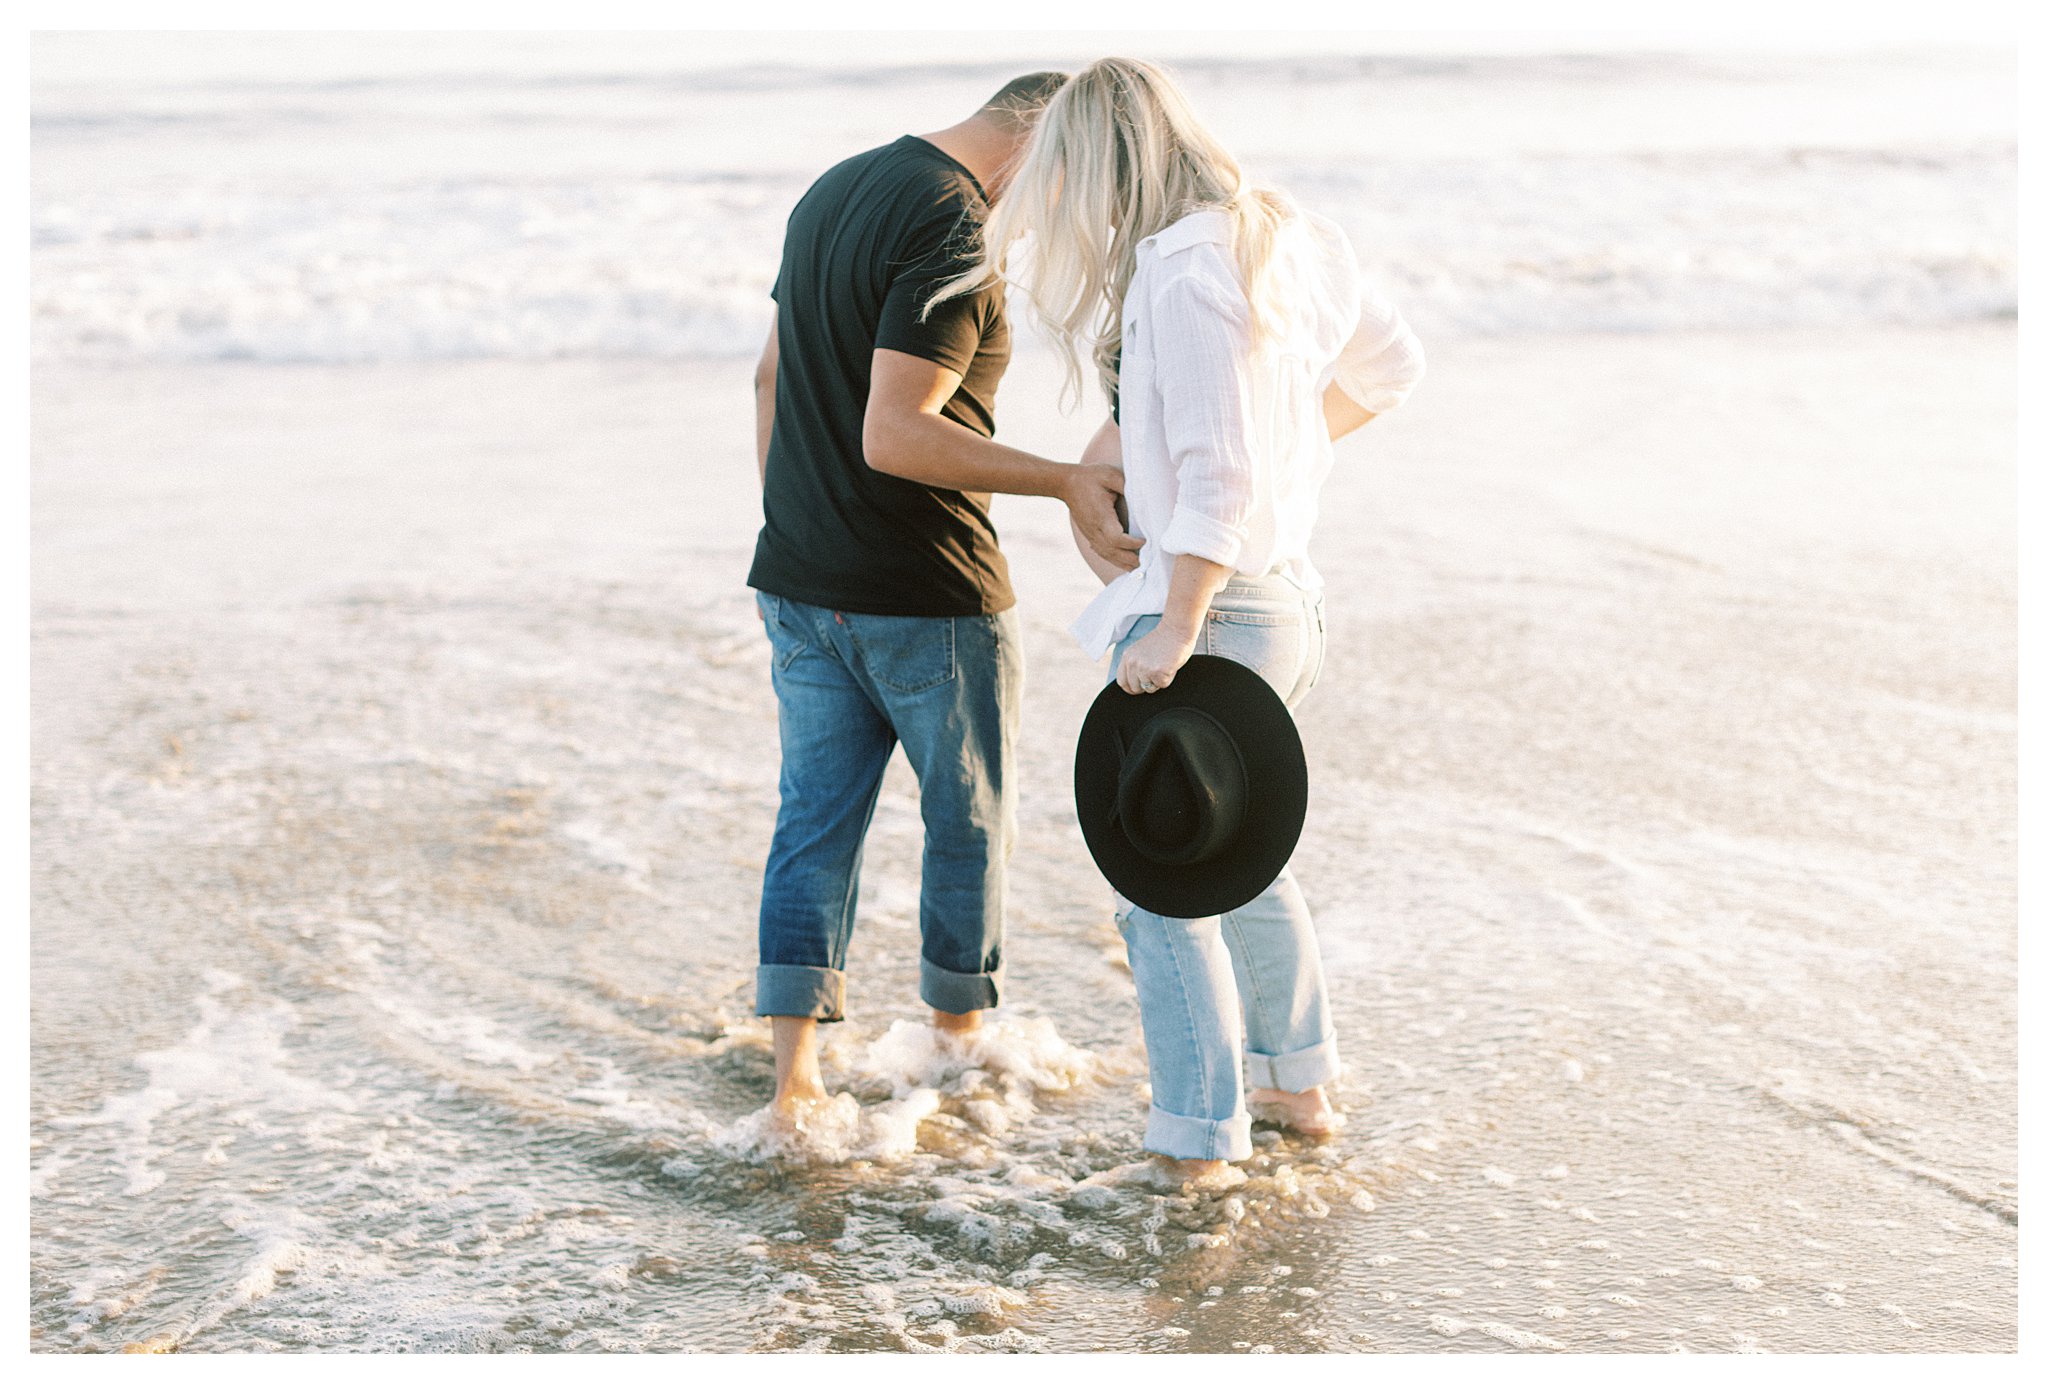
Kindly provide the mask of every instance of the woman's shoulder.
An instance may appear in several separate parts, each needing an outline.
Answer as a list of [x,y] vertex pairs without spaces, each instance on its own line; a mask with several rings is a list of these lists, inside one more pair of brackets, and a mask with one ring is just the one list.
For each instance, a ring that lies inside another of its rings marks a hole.
[[1217,241],[1202,240],[1159,262],[1148,277],[1141,301],[1153,314],[1171,317],[1216,315],[1235,321],[1248,320],[1249,306],[1241,275],[1229,240]]
[[1300,261],[1317,265],[1327,277],[1357,277],[1358,262],[1350,239],[1340,224],[1326,215],[1298,208],[1281,230],[1281,240],[1291,246],[1292,253]]
[[1313,212],[1301,211],[1290,228],[1296,245],[1291,262],[1294,283],[1309,303],[1324,310],[1329,330],[1347,335],[1356,317],[1366,284],[1349,236],[1335,220]]

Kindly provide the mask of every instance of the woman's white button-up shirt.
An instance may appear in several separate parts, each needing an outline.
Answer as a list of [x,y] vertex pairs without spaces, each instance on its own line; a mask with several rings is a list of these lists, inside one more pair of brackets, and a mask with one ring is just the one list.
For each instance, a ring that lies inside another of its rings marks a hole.
[[1185,552],[1254,576],[1282,575],[1308,590],[1322,583],[1307,555],[1321,488],[1332,464],[1332,447],[1322,410],[1322,395],[1332,384],[1376,415],[1399,406],[1424,373],[1422,349],[1394,306],[1364,280],[1342,230],[1321,217],[1303,216],[1285,226],[1276,238],[1272,288],[1285,328],[1253,350],[1249,304],[1231,244],[1230,220],[1219,211],[1193,213],[1141,242],[1124,312],[1118,403],[1130,531],[1146,540],[1137,569],[1108,584],[1071,629],[1090,657],[1102,657],[1142,616],[1164,612],[1174,557]]

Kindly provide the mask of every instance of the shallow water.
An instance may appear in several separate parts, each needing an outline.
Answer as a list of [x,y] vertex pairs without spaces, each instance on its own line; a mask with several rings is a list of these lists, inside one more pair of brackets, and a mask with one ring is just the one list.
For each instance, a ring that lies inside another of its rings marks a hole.
[[[1298,867],[1323,931],[1347,1070],[1335,1093],[1350,1124],[1320,1148],[1264,1130],[1242,1186],[1197,1194],[1155,1181],[1139,1149],[1145,1079],[1127,973],[1066,792],[1073,731],[1098,678],[1060,633],[1088,589],[1050,506],[998,505],[1021,590],[1030,672],[1009,995],[998,1029],[963,1053],[935,1050],[915,1005],[917,811],[900,763],[875,816],[846,1022],[829,1031],[826,1075],[850,1102],[795,1150],[753,1118],[771,1086],[765,1028],[749,1015],[754,906],[774,802],[773,704],[742,574],[752,527],[740,370],[636,364],[41,369],[35,410],[31,1336],[35,1349],[2010,1350],[2016,1341],[2016,1128],[2010,330],[1451,343],[1424,398],[1347,448],[1329,493],[1320,560],[1332,584],[1330,667],[1302,712],[1316,795]],[[1007,395],[1006,436],[1055,450],[1088,429],[1049,413],[1051,374],[1027,357]],[[1875,402],[1910,362],[1928,405],[1904,423]],[[1559,377],[1604,382],[1599,412],[1555,388]]]

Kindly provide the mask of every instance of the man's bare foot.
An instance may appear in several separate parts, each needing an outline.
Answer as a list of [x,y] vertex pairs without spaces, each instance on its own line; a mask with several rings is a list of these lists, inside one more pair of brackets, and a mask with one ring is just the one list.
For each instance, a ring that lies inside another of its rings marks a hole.
[[828,1102],[831,1097],[824,1087],[819,1066],[816,1021],[807,1017],[777,1016],[771,1019],[776,1071],[776,1091],[769,1108],[785,1121],[799,1123],[806,1113]]
[[782,1122],[793,1125],[800,1125],[814,1111],[830,1103],[832,1097],[820,1083],[793,1084],[785,1088],[778,1089],[769,1107]]
[[1331,1138],[1344,1123],[1343,1117],[1331,1106],[1323,1089],[1319,1086],[1303,1092],[1291,1092],[1270,1088],[1262,1088],[1248,1092],[1246,1100],[1247,1110],[1255,1120],[1278,1125],[1312,1139],[1321,1140]]
[[983,1011],[977,1010],[962,1014],[954,1014],[934,1009],[931,1012],[932,1025],[936,1032],[953,1036],[960,1036],[976,1032],[981,1028]]

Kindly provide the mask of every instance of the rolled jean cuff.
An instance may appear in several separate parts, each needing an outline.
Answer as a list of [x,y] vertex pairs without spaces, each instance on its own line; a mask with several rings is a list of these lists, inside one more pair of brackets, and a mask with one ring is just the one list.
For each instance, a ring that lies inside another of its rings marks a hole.
[[944,1013],[961,1014],[997,1007],[1002,969],[987,973],[957,973],[938,967],[927,959],[921,958],[920,993],[924,1003]]
[[1219,1121],[1179,1115],[1163,1110],[1155,1104],[1150,1108],[1143,1146],[1148,1151],[1182,1159],[1238,1161],[1250,1157],[1252,1150],[1250,1117],[1242,1112],[1228,1119]]
[[1245,1075],[1249,1087],[1296,1092],[1306,1091],[1334,1080],[1340,1072],[1336,1037],[1332,1035],[1310,1047],[1279,1055],[1271,1055],[1247,1051],[1245,1061]]
[[757,969],[757,996],[755,1013],[760,1016],[806,1017],[824,1022],[837,1022],[843,1018],[845,979],[844,972],[828,968],[794,965],[759,965]]

